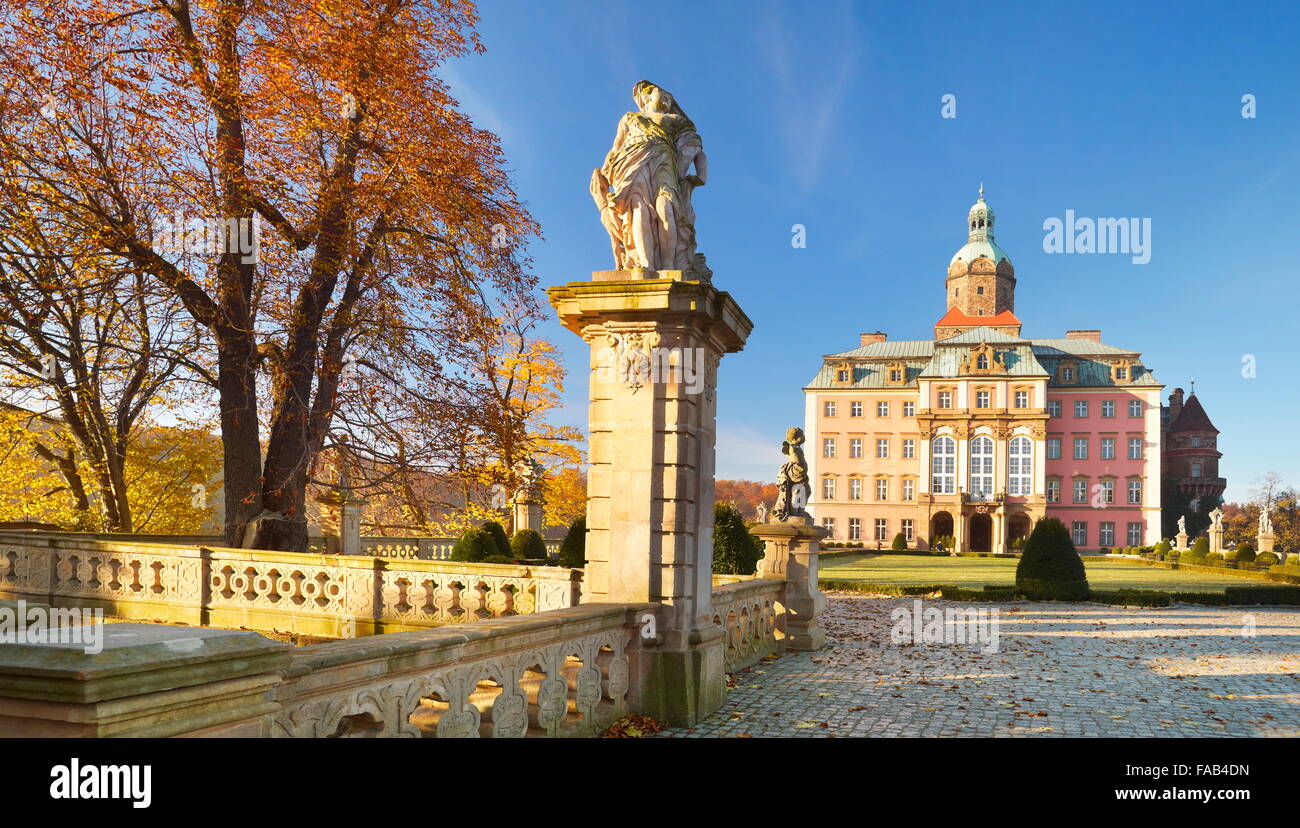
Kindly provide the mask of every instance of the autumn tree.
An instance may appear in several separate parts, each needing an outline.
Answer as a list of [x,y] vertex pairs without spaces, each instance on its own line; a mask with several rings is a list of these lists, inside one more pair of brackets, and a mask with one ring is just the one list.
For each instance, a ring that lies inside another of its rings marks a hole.
[[[434,72],[441,62],[479,49],[473,5],[462,0],[262,0],[34,0],[0,13],[0,154],[19,165],[30,189],[41,189],[47,211],[169,290],[214,341],[223,459],[227,543],[299,551],[306,549],[305,495],[311,468],[331,432],[349,345],[372,345],[393,332],[451,331],[473,341],[494,333],[480,296],[523,297],[534,283],[517,251],[536,226],[511,191],[495,136],[474,127]],[[171,216],[197,216],[217,243],[204,251],[176,243],[180,233],[157,230]]]
[[[83,239],[61,232],[57,222],[43,221],[40,193],[27,191],[12,162],[0,156],[0,400],[19,408],[56,418],[59,427],[40,430],[30,441],[33,453],[60,472],[80,514],[73,526],[129,532],[135,528],[127,459],[140,432],[154,425],[154,415],[167,406],[194,404],[194,385],[207,377],[196,332],[182,314],[178,301],[117,257],[105,254]],[[92,496],[101,514],[91,514]]]

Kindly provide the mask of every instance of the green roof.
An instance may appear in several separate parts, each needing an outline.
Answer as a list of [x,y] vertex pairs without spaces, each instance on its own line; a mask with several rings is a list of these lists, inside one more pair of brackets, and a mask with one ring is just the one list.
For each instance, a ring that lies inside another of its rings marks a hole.
[[[996,353],[1001,356],[1007,369],[1005,374],[999,373],[993,378],[1016,377],[1046,377],[1048,373],[1034,356],[1032,348],[1026,343],[1005,349],[996,349]],[[947,377],[955,377],[960,375],[960,365],[968,359],[969,348],[942,348],[919,375],[924,378]]]
[[987,343],[991,344],[1010,343],[1027,343],[1028,341],[1015,336],[1011,336],[987,326],[981,326],[939,341],[935,344],[942,346],[953,345],[974,345]]

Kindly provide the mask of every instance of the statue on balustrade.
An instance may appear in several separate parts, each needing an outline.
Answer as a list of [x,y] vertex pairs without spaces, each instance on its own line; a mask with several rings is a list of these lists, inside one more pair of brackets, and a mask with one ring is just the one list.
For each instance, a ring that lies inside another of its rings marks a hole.
[[791,517],[810,517],[805,509],[810,493],[809,474],[808,467],[802,448],[805,438],[804,432],[799,428],[790,428],[782,445],[782,453],[788,459],[781,467],[777,477],[778,495],[771,514],[777,521],[788,522]]

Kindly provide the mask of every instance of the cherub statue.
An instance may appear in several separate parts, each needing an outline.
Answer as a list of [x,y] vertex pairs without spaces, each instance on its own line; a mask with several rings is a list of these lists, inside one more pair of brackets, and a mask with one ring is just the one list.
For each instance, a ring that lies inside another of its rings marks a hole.
[[808,468],[802,448],[805,438],[804,432],[799,428],[790,428],[782,445],[782,453],[788,459],[781,467],[777,478],[778,496],[771,515],[778,521],[785,522],[792,516],[810,517],[805,509],[810,492]]

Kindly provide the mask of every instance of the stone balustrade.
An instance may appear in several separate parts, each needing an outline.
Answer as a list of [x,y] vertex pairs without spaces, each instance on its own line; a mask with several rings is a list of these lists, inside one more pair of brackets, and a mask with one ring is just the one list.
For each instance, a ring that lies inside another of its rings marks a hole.
[[641,618],[656,605],[591,604],[568,609],[350,641],[333,642],[298,649],[275,696],[282,710],[269,718],[272,737],[453,737],[595,736],[627,712],[640,649]]
[[755,664],[763,657],[777,652],[779,639],[782,635],[777,622],[778,613],[785,612],[781,605],[781,598],[786,586],[785,581],[757,578],[752,579],[723,576],[715,576],[711,599],[714,622],[724,629],[723,657],[726,670],[732,672]]
[[106,625],[102,650],[91,654],[67,644],[16,643],[0,648],[0,736],[473,737],[594,736],[634,707],[642,665],[640,632],[647,613],[657,613],[657,605],[594,605],[294,648],[247,631],[196,629],[128,622]]
[[58,534],[0,533],[0,597],[103,609],[107,615],[122,618],[295,633],[335,638],[414,629],[571,607],[581,599],[580,571],[565,568],[466,563],[364,556],[336,556],[103,540]]

